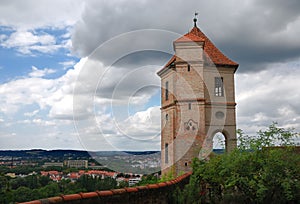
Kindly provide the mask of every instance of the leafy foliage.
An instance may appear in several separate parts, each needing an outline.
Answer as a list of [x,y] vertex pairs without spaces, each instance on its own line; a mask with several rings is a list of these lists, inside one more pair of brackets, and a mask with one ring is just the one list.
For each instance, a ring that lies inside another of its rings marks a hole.
[[[293,145],[294,138],[298,136],[293,130],[286,130],[282,128],[278,128],[276,123],[272,123],[267,130],[258,132],[256,137],[251,137],[244,135],[242,131],[239,131],[239,147],[232,152],[221,155],[216,155],[208,161],[202,161],[195,159],[193,163],[193,174],[190,179],[190,182],[181,193],[180,199],[177,203],[275,203],[295,203],[300,200],[300,156]],[[276,147],[279,143],[281,147]]]
[[108,177],[102,179],[98,177],[94,177],[86,175],[84,175],[75,182],[71,182],[71,180],[62,180],[59,182],[55,182],[51,181],[48,177],[37,175],[30,175],[23,178],[20,177],[13,179],[0,174],[0,203],[6,203],[21,202],[38,199],[56,196],[60,194],[70,194],[84,192],[100,190],[106,190],[110,189],[117,188],[117,183],[115,179]]

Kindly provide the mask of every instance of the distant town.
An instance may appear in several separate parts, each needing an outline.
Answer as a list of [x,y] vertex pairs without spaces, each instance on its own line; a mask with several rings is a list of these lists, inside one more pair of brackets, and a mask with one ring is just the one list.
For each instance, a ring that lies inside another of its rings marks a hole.
[[122,182],[129,186],[137,184],[141,179],[143,175],[152,173],[159,172],[160,168],[160,152],[151,151],[145,152],[120,152],[116,151],[94,152],[90,152],[74,150],[41,150],[36,150],[4,151],[0,151],[0,164],[1,172],[4,172],[6,176],[13,178],[24,177],[35,174],[49,177],[52,181],[59,182],[62,180],[68,180],[74,182],[84,175],[87,175],[94,178],[96,177],[102,179],[109,177],[116,180],[118,185]]

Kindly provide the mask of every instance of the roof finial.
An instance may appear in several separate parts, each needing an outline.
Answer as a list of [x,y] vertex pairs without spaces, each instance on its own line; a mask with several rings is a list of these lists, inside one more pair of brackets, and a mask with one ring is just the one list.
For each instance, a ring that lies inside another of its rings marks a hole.
[[197,27],[196,23],[197,21],[197,17],[198,13],[196,12],[195,11],[195,16],[193,20],[194,22],[194,27]]

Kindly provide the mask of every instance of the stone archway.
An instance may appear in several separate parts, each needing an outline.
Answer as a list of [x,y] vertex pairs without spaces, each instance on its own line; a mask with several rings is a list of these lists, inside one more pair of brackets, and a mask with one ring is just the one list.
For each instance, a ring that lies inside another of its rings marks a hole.
[[227,151],[227,142],[225,134],[219,131],[214,134],[213,135],[212,140],[213,152],[218,153],[223,153]]

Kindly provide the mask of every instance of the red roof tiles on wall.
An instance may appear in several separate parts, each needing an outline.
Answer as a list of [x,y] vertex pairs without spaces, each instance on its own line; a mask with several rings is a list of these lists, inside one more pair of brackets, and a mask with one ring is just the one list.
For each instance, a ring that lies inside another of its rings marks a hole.
[[[164,188],[166,193],[168,191],[167,187],[172,189],[172,185],[178,184],[185,179],[188,179],[189,177],[192,173],[190,172],[170,181],[158,183],[159,184],[149,184],[145,186],[127,187],[127,188],[107,190],[94,192],[82,193],[67,195],[63,195],[55,197],[43,199],[27,202],[21,203],[24,204],[39,204],[50,203],[54,204],[54,203],[58,204],[78,202],[83,203],[81,204],[88,203],[104,203],[102,202],[104,198],[113,199],[114,195],[118,195],[117,198],[122,199],[123,194],[127,199],[128,197],[127,195],[140,195],[136,193],[142,192],[143,196],[149,195],[146,193],[153,192],[157,195],[155,192],[160,191],[158,192],[162,192]],[[148,199],[143,197],[143,202],[146,199]],[[133,202],[136,203],[138,202]]]

